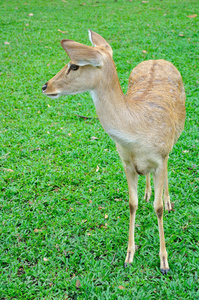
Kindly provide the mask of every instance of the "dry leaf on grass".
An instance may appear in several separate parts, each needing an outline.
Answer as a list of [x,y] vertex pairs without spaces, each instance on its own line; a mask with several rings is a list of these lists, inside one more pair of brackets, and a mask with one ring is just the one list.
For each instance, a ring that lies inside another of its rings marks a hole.
[[35,228],[34,231],[36,233],[41,232],[43,230]]
[[50,260],[44,257],[43,259],[44,261],[48,261]]
[[99,228],[102,228],[107,229],[108,223],[104,223],[106,224],[101,224],[100,223]]
[[10,172],[14,172],[14,170],[5,168],[2,169],[5,171]]
[[98,209],[100,210],[105,209],[105,207],[99,206]]
[[193,18],[197,17],[197,14],[192,15],[186,16],[189,18]]
[[69,32],[67,31],[63,31],[59,29],[58,28],[58,32],[65,34]]
[[81,286],[81,284],[79,278],[76,282],[76,287],[78,290]]
[[124,287],[120,285],[120,286],[117,287],[121,290],[125,289],[125,287]]

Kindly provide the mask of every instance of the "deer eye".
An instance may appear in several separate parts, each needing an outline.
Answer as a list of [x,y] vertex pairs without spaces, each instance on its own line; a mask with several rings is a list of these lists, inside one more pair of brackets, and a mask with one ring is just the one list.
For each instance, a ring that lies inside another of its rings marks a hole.
[[71,70],[75,71],[79,69],[79,66],[74,64],[71,64],[70,66],[70,70]]
[[68,66],[68,70],[66,75],[68,75],[69,74],[71,70],[75,71],[79,69],[79,66],[74,64],[69,64]]

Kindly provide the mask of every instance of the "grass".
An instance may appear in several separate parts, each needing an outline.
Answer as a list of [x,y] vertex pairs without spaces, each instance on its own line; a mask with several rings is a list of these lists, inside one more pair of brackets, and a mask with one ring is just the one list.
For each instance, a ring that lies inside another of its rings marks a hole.
[[[0,156],[0,229],[1,233],[0,276],[0,299],[79,299],[199,299],[199,287],[198,268],[199,263],[198,186],[197,170],[198,164],[197,123],[198,119],[199,79],[198,64],[199,16],[191,18],[194,14],[198,14],[199,2],[195,0],[183,1],[157,1],[151,0],[144,3],[139,0],[97,1],[91,0],[79,1],[9,1],[0,2],[1,27],[1,67]],[[123,91],[127,90],[128,77],[132,68],[143,60],[161,58],[171,61],[182,74],[187,96],[186,105],[187,115],[185,129],[169,158],[169,177],[171,200],[175,205],[175,211],[169,214],[164,214],[165,233],[171,271],[167,277],[160,274],[159,267],[159,241],[157,223],[152,201],[145,203],[143,199],[145,180],[140,176],[139,183],[139,207],[137,212],[135,241],[137,248],[132,268],[123,269],[127,245],[129,216],[128,201],[128,190],[124,172],[113,142],[104,132],[97,118],[95,110],[89,94],[64,97],[54,100],[42,96],[41,86],[62,68],[68,59],[60,45],[60,39],[69,38],[89,45],[87,33],[88,27],[101,34],[111,45],[114,51],[114,58]],[[86,119],[78,117],[79,114],[90,118]]]

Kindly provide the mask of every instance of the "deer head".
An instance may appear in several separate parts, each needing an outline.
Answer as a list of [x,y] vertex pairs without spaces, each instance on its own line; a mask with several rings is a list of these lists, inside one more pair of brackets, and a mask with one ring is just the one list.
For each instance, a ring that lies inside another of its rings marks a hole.
[[92,91],[99,82],[100,78],[104,77],[104,73],[110,63],[112,55],[112,50],[110,46],[103,37],[96,33],[89,30],[89,37],[91,42],[94,47],[88,46],[82,44],[71,40],[65,39],[61,41],[61,45],[68,55],[71,60],[68,64],[64,67],[51,79],[42,87],[42,93],[52,98],[57,98],[62,95],[67,95],[80,93],[88,91]]

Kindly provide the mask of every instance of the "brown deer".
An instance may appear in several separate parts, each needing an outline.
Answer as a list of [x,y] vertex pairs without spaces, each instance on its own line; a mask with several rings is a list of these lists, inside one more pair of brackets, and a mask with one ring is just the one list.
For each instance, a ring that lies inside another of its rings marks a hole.
[[55,99],[62,95],[70,95],[90,91],[100,121],[104,129],[115,142],[118,152],[123,163],[128,183],[129,191],[130,223],[128,248],[124,266],[132,263],[135,250],[134,234],[135,226],[135,217],[138,204],[137,189],[138,175],[146,175],[145,201],[149,201],[151,195],[150,172],[153,176],[155,193],[154,208],[157,216],[160,241],[160,269],[163,274],[167,274],[169,267],[165,243],[163,223],[163,203],[162,198],[164,189],[164,198],[165,210],[171,211],[171,206],[168,188],[167,167],[168,156],[184,127],[185,117],[185,94],[181,76],[178,70],[169,62],[161,59],[144,61],[134,68],[130,75],[127,94],[123,95],[112,56],[112,49],[105,39],[98,34],[89,30],[89,38],[94,47],[81,44],[71,40],[65,39],[61,41],[61,45],[68,55],[71,61],[42,87],[43,94]]

